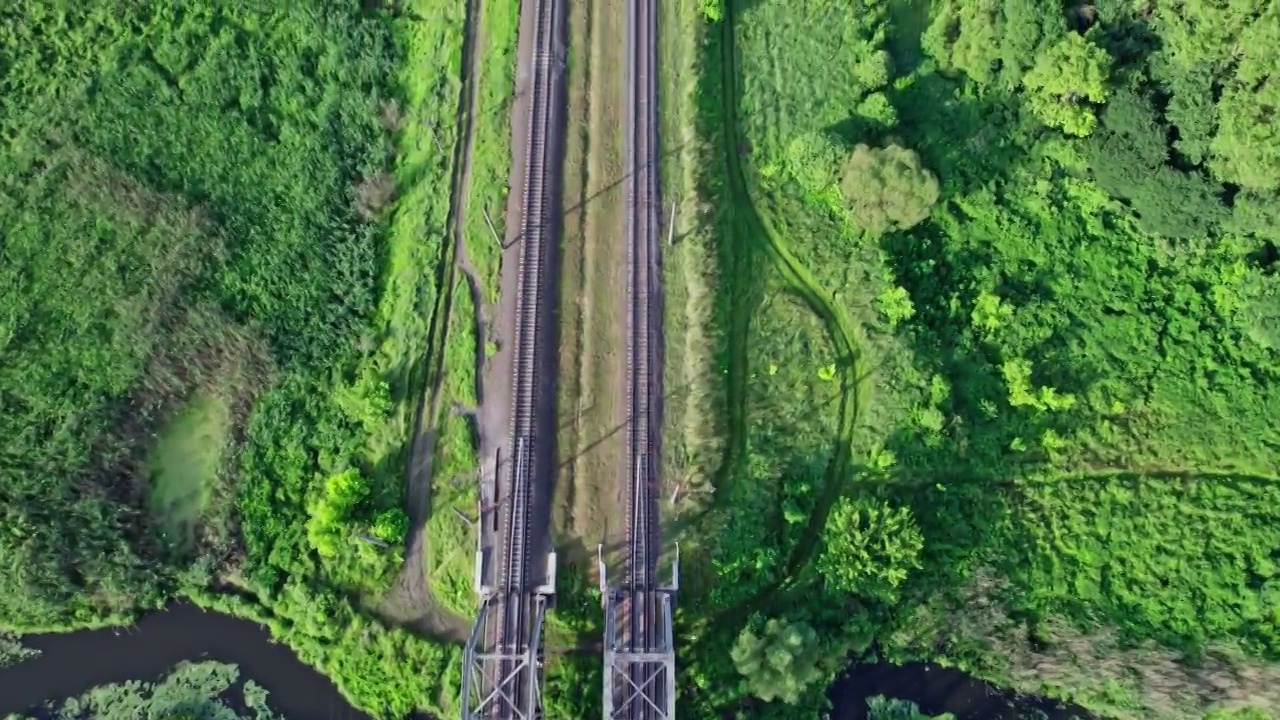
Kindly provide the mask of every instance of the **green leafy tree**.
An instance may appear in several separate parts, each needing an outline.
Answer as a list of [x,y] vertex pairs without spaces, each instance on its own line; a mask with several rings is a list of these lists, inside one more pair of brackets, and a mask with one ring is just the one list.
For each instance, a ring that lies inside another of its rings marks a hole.
[[406,536],[409,525],[409,519],[404,510],[398,507],[394,507],[382,511],[376,517],[372,529],[372,535],[390,544],[402,543]]
[[932,4],[932,21],[921,37],[922,49],[943,68],[959,70],[978,83],[989,84],[998,78],[1009,87],[1017,87],[1024,71],[1033,64],[1038,50],[1045,44],[1046,39],[1060,36],[1065,27],[1063,13],[1038,0],[945,0]]
[[1028,92],[1028,104],[1034,114],[1046,125],[1061,129],[1069,135],[1088,136],[1093,130],[1097,121],[1093,106],[1105,103],[1108,96],[1107,84],[1110,72],[1111,58],[1107,52],[1077,33],[1070,33],[1063,39],[1040,54],[1034,66],[1022,80]]
[[950,0],[936,6],[932,21],[922,38],[923,49],[944,68],[954,68],[962,71],[975,81],[985,84],[993,80],[999,56],[1002,19],[999,0],[978,0],[974,2],[957,2]]
[[894,144],[884,148],[873,148],[865,144],[858,144],[843,166],[841,189],[855,220],[870,233],[878,235],[892,229],[906,229],[914,226],[928,217],[939,196],[939,185],[935,176],[922,166],[918,153]]
[[1210,167],[1219,179],[1256,191],[1280,190],[1280,97],[1280,30],[1280,18],[1273,17],[1245,30],[1240,43],[1240,58],[1235,78],[1226,86],[1217,105],[1218,131],[1210,145],[1212,156]]
[[1202,67],[1219,71],[1230,63],[1245,29],[1256,23],[1262,4],[1257,0],[1163,0],[1153,4],[1155,24],[1160,36],[1164,52],[1172,61],[1185,68]]
[[879,294],[875,301],[876,308],[886,319],[892,327],[903,321],[907,320],[915,315],[915,308],[908,291],[903,287],[895,286]]
[[743,630],[729,654],[738,672],[746,678],[751,693],[766,701],[780,700],[790,704],[796,704],[805,690],[822,678],[822,671],[817,665],[819,640],[815,630],[805,622],[790,622],[783,619],[769,619],[761,631],[757,632],[748,627]]
[[1166,141],[1171,129],[1157,121],[1156,112],[1150,100],[1134,90],[1124,88],[1111,98],[1101,119],[1101,126],[1083,145],[1084,154],[1089,161],[1098,184],[1112,196],[1126,200],[1133,208],[1143,229],[1154,234],[1177,238],[1209,235],[1227,216],[1219,196],[1220,186],[1200,172],[1184,172],[1167,165],[1168,151]]
[[367,497],[369,489],[367,480],[355,468],[329,477],[318,497],[310,505],[310,516],[307,522],[307,533],[309,541],[322,557],[333,557],[337,555],[342,542],[349,533],[347,525],[356,507]]
[[868,498],[841,498],[832,509],[823,531],[824,548],[818,562],[818,568],[830,588],[891,602],[896,601],[902,584],[912,570],[921,567],[919,556],[924,544],[923,536],[909,508],[891,506],[884,502]]

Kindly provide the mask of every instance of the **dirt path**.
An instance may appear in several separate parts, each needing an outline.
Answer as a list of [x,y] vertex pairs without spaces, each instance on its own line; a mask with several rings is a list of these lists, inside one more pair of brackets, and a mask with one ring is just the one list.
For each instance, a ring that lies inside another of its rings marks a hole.
[[447,232],[452,241],[446,245],[442,259],[444,269],[438,304],[433,313],[428,360],[432,385],[417,414],[408,468],[407,503],[410,525],[404,562],[396,584],[382,605],[386,614],[430,634],[462,642],[467,638],[471,619],[461,618],[441,607],[432,594],[426,572],[426,524],[431,508],[432,461],[444,397],[446,345],[460,263],[467,263],[463,271],[471,291],[477,327],[477,371],[481,370],[484,359],[483,317],[484,309],[483,297],[466,253],[463,229],[469,195],[473,137],[473,120],[478,108],[477,68],[480,60],[483,0],[468,0],[459,96],[456,117],[458,132],[454,153]]
[[786,579],[779,585],[765,588],[735,613],[757,608],[796,577],[812,555],[828,513],[848,478],[851,461],[852,437],[860,409],[861,355],[854,323],[842,307],[833,302],[833,296],[822,287],[810,270],[791,253],[785,234],[785,219],[773,217],[753,196],[752,178],[747,171],[747,163],[737,150],[743,143],[737,126],[739,84],[741,80],[735,43],[736,0],[727,0],[725,20],[719,26],[720,71],[722,78],[724,117],[722,152],[728,178],[728,191],[744,222],[740,228],[768,259],[788,288],[820,319],[837,355],[837,370],[841,385],[841,393],[836,451],[825,469],[824,484],[817,504],[787,562]]
[[558,535],[569,541],[568,546],[591,552],[598,543],[614,548],[625,536],[626,476],[625,435],[627,387],[625,372],[626,334],[626,248],[623,239],[625,204],[623,127],[625,66],[625,3],[621,0],[589,0],[570,7],[569,42],[576,52],[567,82],[569,127],[565,159],[565,195],[564,272],[562,279],[560,431],[561,463],[552,519]]

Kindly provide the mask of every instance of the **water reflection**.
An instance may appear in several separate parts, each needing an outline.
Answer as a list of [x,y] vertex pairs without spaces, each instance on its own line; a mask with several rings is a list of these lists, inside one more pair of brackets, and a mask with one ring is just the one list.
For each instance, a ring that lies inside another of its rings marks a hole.
[[931,716],[946,713],[953,713],[958,720],[1071,720],[1076,717],[1085,720],[1094,717],[1081,707],[1040,697],[1018,696],[956,670],[923,663],[896,665],[879,663],[853,666],[830,687],[827,693],[834,706],[831,715],[832,720],[864,720],[867,716],[867,698],[878,695],[915,702],[923,713]]
[[369,716],[351,707],[327,678],[299,660],[288,647],[272,642],[267,629],[253,622],[202,610],[190,604],[177,604],[164,611],[147,615],[134,626],[60,634],[31,635],[23,637],[23,644],[42,652],[40,657],[0,670],[0,715],[30,711],[48,701],[77,696],[94,687],[123,681],[158,679],[183,660],[211,659],[238,665],[243,679],[252,679],[268,691],[272,708],[284,717],[311,720],[369,720]]

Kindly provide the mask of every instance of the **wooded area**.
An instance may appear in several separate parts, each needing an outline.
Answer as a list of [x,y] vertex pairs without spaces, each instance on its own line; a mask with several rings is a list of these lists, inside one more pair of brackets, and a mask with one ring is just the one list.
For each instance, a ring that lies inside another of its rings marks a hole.
[[[715,368],[726,384],[723,457],[682,471],[715,477],[715,494],[686,508],[697,528],[681,540],[697,578],[682,595],[686,637],[695,637],[682,688],[695,688],[690,707],[708,719],[735,707],[761,716],[811,717],[826,705],[823,689],[850,657],[942,661],[1019,691],[1071,700],[1114,718],[1264,717],[1280,705],[1280,503],[1276,324],[1280,141],[1273,118],[1280,84],[1280,5],[1246,0],[1047,3],[1030,0],[799,0],[701,3],[708,37],[698,89],[698,132],[711,142],[699,184],[709,208],[702,231],[714,237],[721,306],[703,320],[721,342]],[[684,447],[706,447],[705,439],[686,433]]]

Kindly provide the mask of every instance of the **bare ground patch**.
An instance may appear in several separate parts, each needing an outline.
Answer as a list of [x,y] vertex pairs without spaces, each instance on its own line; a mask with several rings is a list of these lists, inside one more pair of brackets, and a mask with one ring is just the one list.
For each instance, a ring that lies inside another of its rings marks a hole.
[[588,551],[601,542],[610,547],[623,538],[625,409],[626,256],[623,241],[624,199],[623,92],[625,53],[620,39],[625,31],[625,9],[621,0],[592,0],[572,6],[569,22],[569,46],[576,49],[568,78],[568,126],[565,168],[564,270],[561,283],[562,313],[560,416],[560,469],[553,515],[557,535]]

